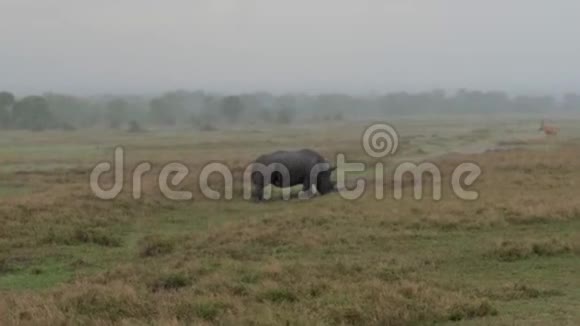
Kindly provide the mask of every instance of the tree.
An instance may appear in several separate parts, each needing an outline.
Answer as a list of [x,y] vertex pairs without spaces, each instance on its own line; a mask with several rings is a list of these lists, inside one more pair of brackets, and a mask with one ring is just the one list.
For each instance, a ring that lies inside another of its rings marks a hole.
[[145,131],[141,126],[136,120],[131,120],[129,123],[129,125],[128,132],[133,133],[141,133]]
[[222,113],[228,121],[230,123],[234,123],[238,122],[241,114],[245,108],[239,96],[228,96],[223,100],[222,109]]
[[15,103],[12,115],[12,122],[13,126],[20,129],[37,130],[42,130],[51,127],[53,124],[53,117],[50,112],[48,103],[44,97],[38,96],[28,96]]
[[15,98],[14,95],[8,92],[0,92],[0,128],[6,128],[10,126],[11,114],[11,109],[15,102]]
[[150,110],[152,118],[154,122],[163,125],[173,126],[177,123],[177,118],[172,109],[170,101],[172,100],[165,96],[160,98],[156,98],[150,101]]
[[296,109],[293,107],[284,107],[278,111],[276,119],[276,122],[280,124],[288,124],[292,123],[295,119],[297,114]]
[[80,126],[85,122],[85,118],[89,109],[87,101],[83,99],[72,96],[61,94],[48,93],[43,96],[48,102],[51,113],[61,126],[69,126],[71,127]]
[[564,97],[562,106],[564,110],[573,111],[578,111],[580,108],[580,95],[573,93],[569,93],[564,95]]
[[265,109],[266,108],[259,110],[259,116],[262,121],[270,123],[273,119],[271,110]]
[[154,123],[167,126],[174,126],[180,122],[184,122],[188,120],[192,114],[199,114],[204,110],[207,96],[202,92],[198,91],[194,92],[180,91],[176,91],[166,93],[159,97],[153,99],[149,102],[150,114],[151,119]]
[[109,102],[107,106],[107,115],[106,117],[110,127],[114,129],[119,129],[123,124],[127,123],[128,117],[128,108],[129,106],[127,101],[123,99],[116,99]]

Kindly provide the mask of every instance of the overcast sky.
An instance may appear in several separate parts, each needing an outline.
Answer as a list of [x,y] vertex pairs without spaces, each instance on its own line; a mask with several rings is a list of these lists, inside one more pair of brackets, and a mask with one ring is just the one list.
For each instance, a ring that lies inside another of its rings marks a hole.
[[375,0],[165,0],[0,0],[0,87],[20,94],[50,91],[82,94],[159,92],[175,89],[201,89],[232,92],[266,90],[278,92],[293,91],[341,91],[358,93],[445,88],[501,89],[519,92],[553,92],[580,91],[580,0]]

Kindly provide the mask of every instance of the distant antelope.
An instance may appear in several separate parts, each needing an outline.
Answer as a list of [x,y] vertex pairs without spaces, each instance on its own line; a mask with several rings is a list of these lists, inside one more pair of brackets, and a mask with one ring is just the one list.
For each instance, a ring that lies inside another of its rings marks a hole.
[[544,120],[541,121],[541,126],[539,130],[539,131],[543,131],[545,135],[550,136],[555,136],[559,133],[560,129],[558,128],[559,127],[546,125]]

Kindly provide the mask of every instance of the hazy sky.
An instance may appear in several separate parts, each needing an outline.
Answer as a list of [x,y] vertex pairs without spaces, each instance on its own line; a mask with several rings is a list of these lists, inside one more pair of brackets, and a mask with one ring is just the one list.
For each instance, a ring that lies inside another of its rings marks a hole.
[[453,88],[503,89],[514,91],[580,91],[580,0],[380,0],[372,1],[350,0],[87,0],[0,0],[0,87],[20,94],[48,91],[88,94],[92,93],[157,92],[174,89],[203,89],[232,92],[257,90],[286,91],[336,91],[359,92]]

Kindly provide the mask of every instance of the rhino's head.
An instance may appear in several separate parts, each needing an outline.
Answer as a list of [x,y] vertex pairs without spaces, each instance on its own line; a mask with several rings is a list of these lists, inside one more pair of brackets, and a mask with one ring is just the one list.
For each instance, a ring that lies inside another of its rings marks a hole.
[[333,171],[336,170],[336,167],[331,167],[328,164],[328,168],[322,171],[318,174],[317,181],[317,188],[318,192],[322,195],[335,191],[336,187],[336,185],[334,181],[333,183],[331,176]]

